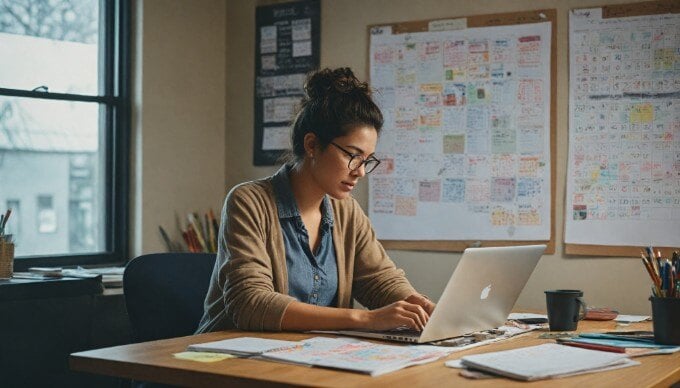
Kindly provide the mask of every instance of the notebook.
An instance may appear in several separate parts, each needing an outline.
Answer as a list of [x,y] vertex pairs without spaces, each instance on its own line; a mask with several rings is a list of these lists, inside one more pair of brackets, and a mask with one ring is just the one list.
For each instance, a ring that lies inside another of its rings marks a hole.
[[614,368],[638,365],[639,363],[629,360],[625,354],[599,351],[572,347],[550,343],[541,345],[496,352],[466,356],[461,359],[462,365],[471,368],[516,379],[529,381],[582,373],[599,371]]
[[544,245],[474,248],[466,249],[452,274],[434,311],[422,332],[400,330],[384,331],[368,331],[348,330],[332,331],[337,334],[415,343],[423,343],[441,340],[479,331],[496,328],[504,324],[511,310],[534,269],[545,250],[545,244]]
[[253,356],[260,355],[266,352],[294,346],[299,342],[291,341],[277,340],[264,338],[246,337],[240,337],[198,344],[192,344],[187,347],[187,351],[201,352],[224,353],[241,356]]

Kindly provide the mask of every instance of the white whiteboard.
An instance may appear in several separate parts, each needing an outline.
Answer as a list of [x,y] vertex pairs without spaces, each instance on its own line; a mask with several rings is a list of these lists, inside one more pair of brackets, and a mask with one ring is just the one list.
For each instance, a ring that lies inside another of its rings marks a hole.
[[672,14],[603,19],[601,8],[573,10],[570,14],[570,78],[569,155],[565,223],[565,242],[577,244],[659,246],[677,246],[680,242],[680,54],[680,15]]
[[369,215],[379,238],[393,240],[549,240],[551,227],[550,124],[550,61],[551,23],[472,28],[453,31],[423,32],[392,35],[389,28],[375,30],[383,33],[372,34],[370,44],[370,78],[377,102],[386,118],[376,152],[383,163],[369,178]]

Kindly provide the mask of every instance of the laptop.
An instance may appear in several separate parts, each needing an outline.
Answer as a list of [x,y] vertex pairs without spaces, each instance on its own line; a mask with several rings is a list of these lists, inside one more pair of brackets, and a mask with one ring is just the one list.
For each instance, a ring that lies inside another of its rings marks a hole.
[[424,343],[446,339],[502,326],[546,248],[545,244],[544,245],[474,248],[466,249],[450,278],[434,310],[422,332],[407,330],[373,331],[343,330],[333,332],[338,334],[403,342]]

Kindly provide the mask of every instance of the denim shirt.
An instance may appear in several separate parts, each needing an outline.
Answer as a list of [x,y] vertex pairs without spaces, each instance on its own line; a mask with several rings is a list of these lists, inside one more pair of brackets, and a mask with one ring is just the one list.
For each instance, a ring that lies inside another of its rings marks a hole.
[[322,215],[318,246],[316,252],[312,253],[309,242],[309,237],[299,212],[289,181],[290,165],[280,170],[272,179],[279,219],[285,245],[289,295],[294,297],[301,302],[322,306],[335,306],[337,302],[338,275],[334,243],[332,235],[333,221],[333,215],[330,201],[326,195],[322,203]]

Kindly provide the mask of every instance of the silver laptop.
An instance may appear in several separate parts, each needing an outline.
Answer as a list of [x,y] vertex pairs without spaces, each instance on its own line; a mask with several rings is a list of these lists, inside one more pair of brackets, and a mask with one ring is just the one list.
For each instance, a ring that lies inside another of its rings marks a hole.
[[502,326],[546,248],[545,244],[544,245],[474,248],[466,249],[448,282],[431,316],[422,332],[401,330],[381,331],[363,331],[349,330],[335,331],[339,334],[404,342],[423,343],[445,339]]

